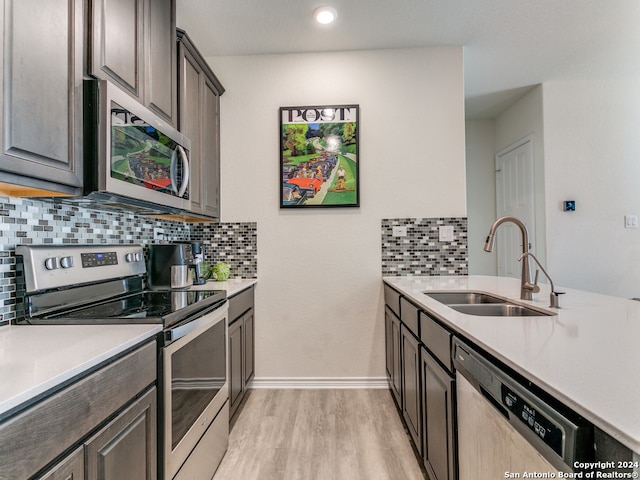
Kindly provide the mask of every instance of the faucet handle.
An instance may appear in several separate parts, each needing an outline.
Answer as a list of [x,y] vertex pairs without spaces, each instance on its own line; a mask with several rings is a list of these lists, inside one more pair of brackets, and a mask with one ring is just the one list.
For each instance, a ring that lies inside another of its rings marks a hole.
[[538,293],[540,290],[540,288],[538,284],[539,271],[537,268],[536,270],[533,283],[531,289],[532,292],[534,293]]

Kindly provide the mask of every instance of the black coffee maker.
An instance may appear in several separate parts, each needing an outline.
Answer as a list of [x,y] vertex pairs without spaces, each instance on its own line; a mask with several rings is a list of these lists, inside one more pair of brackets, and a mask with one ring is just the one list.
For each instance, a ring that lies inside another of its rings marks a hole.
[[202,276],[202,263],[204,259],[204,249],[202,243],[193,240],[163,244],[153,244],[149,246],[149,265],[148,270],[149,286],[153,289],[176,288],[184,288],[194,285],[200,285],[206,283],[206,279]]
[[202,243],[197,241],[188,241],[184,243],[188,243],[191,247],[193,259],[193,284],[198,285],[205,284],[207,280],[203,277],[202,268],[202,264],[204,261],[204,247]]
[[168,243],[166,244],[153,244],[149,246],[149,258],[148,275],[149,287],[153,289],[180,288],[186,288],[193,284],[193,271],[195,262],[192,251],[192,247],[183,243]]

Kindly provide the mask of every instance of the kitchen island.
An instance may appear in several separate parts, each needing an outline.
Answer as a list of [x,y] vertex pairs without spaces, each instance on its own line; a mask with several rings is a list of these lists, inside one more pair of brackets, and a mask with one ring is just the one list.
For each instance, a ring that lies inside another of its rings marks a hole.
[[[557,288],[567,293],[560,297],[560,309],[549,307],[549,286],[543,285],[532,301],[520,300],[520,281],[514,278],[482,276],[454,277],[384,277],[383,281],[439,320],[457,335],[472,342],[590,421],[596,426],[635,452],[640,452],[640,415],[636,409],[640,395],[640,350],[637,345],[640,334],[640,302],[572,289]],[[554,314],[549,316],[507,317],[485,317],[460,313],[424,294],[425,291],[461,291],[466,290],[479,291],[503,297],[514,303],[531,306]]]

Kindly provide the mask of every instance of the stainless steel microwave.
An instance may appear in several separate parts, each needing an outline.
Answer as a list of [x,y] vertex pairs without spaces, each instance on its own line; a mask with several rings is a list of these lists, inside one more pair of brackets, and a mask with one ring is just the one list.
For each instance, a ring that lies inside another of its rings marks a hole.
[[122,206],[132,209],[138,209],[147,213],[174,213],[191,210],[190,194],[189,139],[117,86],[105,80],[84,80],[84,130],[85,172],[84,195],[107,206]]

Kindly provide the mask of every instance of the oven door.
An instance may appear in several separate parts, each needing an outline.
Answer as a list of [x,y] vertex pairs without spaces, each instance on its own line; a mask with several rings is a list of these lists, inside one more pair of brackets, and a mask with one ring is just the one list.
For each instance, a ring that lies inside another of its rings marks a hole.
[[[172,479],[192,452],[228,399],[227,349],[228,301],[221,306],[193,320],[179,325],[164,332],[164,340],[160,346],[161,378],[162,383],[161,434],[163,457],[162,465],[165,479]],[[228,424],[225,432],[228,438]]]

